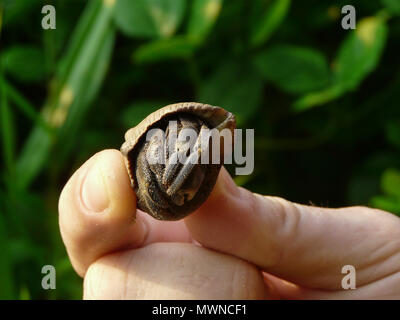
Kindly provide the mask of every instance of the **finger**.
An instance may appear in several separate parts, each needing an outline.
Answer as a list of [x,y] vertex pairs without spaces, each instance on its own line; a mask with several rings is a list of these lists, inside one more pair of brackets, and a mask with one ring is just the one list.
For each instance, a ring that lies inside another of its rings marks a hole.
[[275,297],[278,299],[295,300],[345,300],[350,300],[354,299],[361,300],[371,299],[400,300],[400,273],[394,274],[388,277],[364,286],[352,288],[353,289],[326,290],[305,288],[268,274],[263,273],[265,279],[274,290]]
[[[281,300],[283,299],[288,300],[295,300],[304,299],[304,295],[302,291],[304,289],[299,286],[295,284],[285,280],[279,278],[264,272],[262,273],[266,283],[269,283],[274,290],[275,298]],[[316,295],[314,299],[318,299]]]
[[343,265],[353,265],[357,271],[357,283],[361,286],[399,271],[400,261],[400,220],[394,216],[383,211],[360,207],[336,209],[326,209],[295,204],[280,198],[257,195],[236,186],[225,169],[222,169],[216,185],[209,198],[198,211],[187,217],[185,221],[193,238],[205,246],[243,258],[257,265],[267,272],[296,283],[314,288],[326,288],[335,289],[341,287],[341,281],[344,276],[341,272]]
[[105,256],[91,265],[85,277],[84,286],[84,299],[260,299],[268,296],[262,275],[254,266],[240,259],[206,249],[193,244],[175,243],[156,243],[141,248]]
[[149,244],[156,242],[192,242],[193,240],[188,230],[186,225],[183,220],[177,221],[166,221],[158,220],[152,217],[143,211],[137,210],[138,215],[138,219],[142,219],[145,223],[147,227],[147,231],[145,239],[141,245],[143,246]]
[[59,198],[59,222],[62,237],[73,265],[78,274],[84,275],[88,266],[94,261],[103,255],[119,249],[135,247],[154,241],[188,241],[188,233],[183,224],[171,223],[162,226],[148,215],[136,210],[136,196],[131,186],[121,153],[116,150],[105,150],[95,155],[76,171],[64,188]]

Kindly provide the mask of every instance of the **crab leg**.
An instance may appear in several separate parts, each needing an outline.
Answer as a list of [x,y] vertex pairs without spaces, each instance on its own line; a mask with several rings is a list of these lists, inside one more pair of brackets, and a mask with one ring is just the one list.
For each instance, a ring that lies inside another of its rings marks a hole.
[[[170,196],[177,193],[177,192],[181,187],[184,183],[193,170],[193,169],[198,163],[201,156],[202,151],[200,147],[201,145],[201,141],[203,130],[208,128],[203,124],[194,146],[194,151],[186,160],[178,174],[170,186],[167,191],[167,195]],[[171,176],[167,178],[172,178]]]
[[137,172],[139,180],[145,181],[145,188],[142,193],[144,196],[147,206],[153,210],[158,211],[162,208],[167,208],[168,204],[154,179],[152,178],[154,174],[151,169],[147,161],[146,160],[145,153],[141,153],[138,158],[138,168]]

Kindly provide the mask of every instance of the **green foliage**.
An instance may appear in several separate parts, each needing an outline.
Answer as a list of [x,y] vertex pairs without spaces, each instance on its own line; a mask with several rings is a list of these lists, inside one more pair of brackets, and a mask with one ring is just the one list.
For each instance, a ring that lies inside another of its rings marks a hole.
[[[57,218],[57,201],[62,188],[72,173],[94,153],[105,148],[120,148],[126,129],[137,124],[148,114],[164,105],[181,101],[197,101],[221,106],[235,113],[240,128],[255,128],[255,170],[252,175],[234,177],[237,183],[256,192],[280,196],[299,202],[326,206],[369,205],[400,214],[400,131],[398,45],[400,37],[399,0],[351,1],[357,10],[357,30],[342,30],[340,9],[344,1],[236,0],[134,0],[55,0],[51,2],[57,8],[57,30],[43,30],[40,25],[42,0],[0,0],[0,151],[0,298],[39,299],[82,298],[82,281],[73,271],[60,236]],[[41,266],[51,264],[57,268],[57,290],[43,291],[40,286]]]
[[186,0],[138,0],[134,1],[128,0],[120,0],[116,2],[115,19],[117,26],[125,33],[130,36],[137,37],[146,37],[150,38],[161,37],[169,37],[174,34],[179,25],[182,20],[185,10]]
[[4,15],[3,22],[5,26],[7,26],[20,23],[25,18],[34,11],[38,9],[40,4],[40,0],[21,1],[7,0],[2,0],[0,3],[4,11]]
[[164,60],[180,58],[188,58],[192,55],[195,50],[197,46],[197,42],[195,39],[185,36],[177,36],[172,38],[156,40],[152,42],[143,45],[137,49],[134,53],[133,60],[137,63],[152,63]]
[[2,253],[2,257],[0,260],[0,274],[2,275],[0,278],[0,299],[13,299],[15,296],[15,291],[12,270],[12,260],[10,257],[10,253],[11,249],[7,244],[7,237],[8,235],[7,230],[7,226],[5,221],[3,212],[0,212],[0,249]]
[[[38,81],[43,80],[46,74],[45,65],[45,60],[43,52],[38,48],[31,46],[14,46],[3,52],[0,58],[5,72],[7,72],[13,77],[21,81],[26,82],[34,82]],[[29,61],[30,63],[26,65],[26,61]]]
[[386,6],[390,13],[397,14],[395,15],[400,15],[400,1],[398,0],[381,0],[382,3]]
[[[77,127],[81,124],[82,118],[91,101],[100,88],[110,56],[111,50],[113,44],[114,30],[110,27],[113,8],[108,6],[105,1],[102,5],[98,0],[89,4],[75,32],[65,58],[60,61],[60,68],[55,78],[53,90],[49,94],[49,98],[43,110],[49,124],[57,129],[61,128],[60,136],[64,139],[63,132],[68,129],[70,138],[75,137]],[[46,163],[52,143],[53,137],[45,130],[41,126],[37,126],[25,143],[17,163],[17,184],[20,189],[28,186]]]
[[223,0],[194,0],[192,6],[189,18],[187,33],[189,36],[202,39],[202,38],[206,37],[211,30],[218,16],[222,6]]
[[370,72],[376,68],[382,53],[387,37],[387,28],[385,20],[378,16],[374,17],[368,17],[361,20],[358,24],[356,30],[351,32],[345,39],[341,45],[337,56],[333,63],[333,79],[332,84],[325,89],[305,95],[295,102],[294,107],[298,112],[315,106],[324,104],[343,95],[348,91],[356,89]]
[[269,48],[255,57],[255,63],[260,72],[266,80],[276,85],[289,93],[299,94],[319,89],[330,84],[330,72],[325,57],[319,52],[311,48],[299,47],[291,45],[278,45]]
[[141,63],[156,62],[171,59],[189,59],[200,45],[211,29],[217,18],[222,5],[222,0],[195,0],[192,4],[186,33],[173,37],[167,37],[171,35],[169,34],[160,35],[163,39],[157,39],[141,46],[134,52],[133,61],[140,64]]
[[391,143],[395,146],[399,148],[400,148],[400,122],[398,119],[394,120],[393,119],[389,119],[385,127],[386,137],[387,141]]
[[232,112],[236,115],[239,124],[243,124],[249,117],[255,113],[259,104],[262,92],[262,80],[250,66],[241,64],[240,61],[231,60],[224,63],[215,70],[208,79],[205,80],[199,91],[198,100],[207,103],[220,106]]
[[0,83],[1,103],[0,107],[2,135],[2,140],[3,152],[2,152],[7,170],[8,175],[12,175],[14,170],[15,146],[15,133],[14,122],[10,107],[8,103],[7,94],[2,76],[0,75]]
[[359,22],[356,30],[347,37],[340,48],[337,59],[334,63],[334,70],[335,82],[348,90],[353,90],[358,87],[361,82],[371,71],[375,69],[377,65],[386,41],[387,31],[386,23],[380,17],[370,17],[364,19]]
[[400,171],[393,169],[387,169],[382,176],[381,183],[381,187],[384,195],[374,196],[371,200],[371,205],[400,215]]
[[137,101],[126,107],[121,114],[120,119],[121,123],[125,129],[128,129],[139,124],[139,122],[151,113],[162,107],[167,104],[159,101],[149,100],[145,100],[143,101]]
[[387,195],[399,198],[400,200],[400,171],[398,171],[393,169],[389,169],[384,172],[384,173],[382,177],[382,189]]
[[250,42],[253,47],[259,46],[267,41],[283,21],[287,14],[290,6],[291,0],[275,0],[271,1],[261,0],[256,0],[253,9],[254,14],[252,21],[252,28],[250,38]]

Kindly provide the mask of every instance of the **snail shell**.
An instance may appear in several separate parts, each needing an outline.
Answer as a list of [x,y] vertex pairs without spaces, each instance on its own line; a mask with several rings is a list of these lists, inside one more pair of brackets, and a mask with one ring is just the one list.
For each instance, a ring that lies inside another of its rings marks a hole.
[[[197,163],[174,163],[171,159],[182,150],[179,141],[172,139],[174,133],[179,135],[180,131],[185,128],[191,128],[200,137],[203,128],[221,130],[226,128],[230,130],[233,144],[233,131],[236,124],[234,115],[219,107],[193,102],[186,102],[166,106],[152,113],[136,126],[128,130],[125,134],[125,141],[121,147],[121,151],[124,156],[126,165],[130,178],[132,186],[137,196],[137,207],[159,220],[177,220],[182,218],[194,211],[207,199],[215,184],[224,157],[223,138],[221,141],[220,164],[212,164],[210,159],[208,164],[200,163],[200,157]],[[152,129],[161,129],[165,134],[164,142],[154,137],[148,139],[147,134]],[[163,150],[164,163],[148,161],[155,157],[160,156],[160,150]],[[176,152],[171,153],[167,147],[159,148],[163,144],[174,143],[173,147]],[[188,158],[196,152],[191,152],[184,151]],[[202,148],[189,150],[197,150],[199,156],[203,152]],[[208,140],[209,145],[213,140]]]

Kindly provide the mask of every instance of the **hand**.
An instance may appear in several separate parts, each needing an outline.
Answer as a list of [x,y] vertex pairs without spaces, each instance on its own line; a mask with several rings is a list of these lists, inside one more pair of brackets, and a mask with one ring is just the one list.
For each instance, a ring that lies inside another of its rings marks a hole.
[[[115,150],[105,150],[93,156],[73,175],[62,191],[59,202],[59,218],[61,233],[73,266],[79,275],[84,277],[84,299],[253,299],[276,298],[299,299],[339,299],[400,298],[400,219],[383,211],[362,207],[352,207],[337,209],[320,208],[295,204],[280,198],[257,195],[237,186],[223,167],[216,185],[207,201],[195,212],[182,221],[174,222],[157,221],[136,208],[136,197],[131,187],[121,154]],[[343,265],[355,266],[357,290],[345,290],[340,286],[344,276],[341,272]]]

